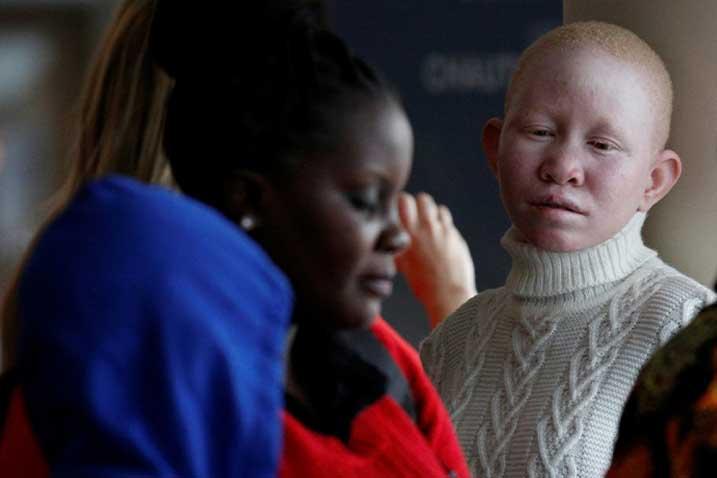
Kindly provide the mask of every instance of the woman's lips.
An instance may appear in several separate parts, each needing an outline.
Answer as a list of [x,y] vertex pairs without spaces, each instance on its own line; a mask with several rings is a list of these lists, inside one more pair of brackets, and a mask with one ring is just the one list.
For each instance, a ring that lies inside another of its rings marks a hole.
[[361,281],[362,288],[371,294],[383,299],[387,298],[392,294],[393,288],[393,278],[389,276],[366,276]]

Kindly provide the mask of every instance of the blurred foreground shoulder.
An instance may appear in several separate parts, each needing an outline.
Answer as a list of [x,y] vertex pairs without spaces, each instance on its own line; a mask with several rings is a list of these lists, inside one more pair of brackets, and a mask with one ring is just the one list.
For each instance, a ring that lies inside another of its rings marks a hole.
[[85,186],[42,234],[21,276],[19,292],[20,335],[17,367],[28,416],[53,476],[125,476],[129,473],[147,476],[229,476],[241,469],[252,476],[273,476],[280,448],[282,350],[293,298],[287,280],[255,243],[219,213],[185,197],[123,177],[110,177]]

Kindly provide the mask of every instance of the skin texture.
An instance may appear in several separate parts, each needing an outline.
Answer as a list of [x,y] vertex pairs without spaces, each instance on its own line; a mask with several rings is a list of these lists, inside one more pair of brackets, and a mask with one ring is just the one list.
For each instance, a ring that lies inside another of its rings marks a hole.
[[483,145],[491,167],[499,182],[502,200],[511,219],[524,241],[546,250],[567,252],[594,246],[614,236],[637,211],[647,211],[669,191],[681,174],[680,158],[672,150],[662,150],[656,133],[655,108],[645,84],[647,80],[641,70],[601,50],[581,48],[576,50],[552,50],[543,55],[540,62],[528,66],[529,72],[513,92],[504,120],[494,118],[488,121],[483,134]]
[[516,70],[512,77],[505,100],[506,107],[512,100],[511,94],[522,81],[532,75],[531,64],[542,61],[542,55],[552,49],[598,48],[632,65],[638,65],[647,76],[648,80],[640,85],[649,90],[650,97],[655,98],[657,128],[660,144],[664,147],[669,136],[673,94],[672,84],[669,73],[659,55],[644,41],[632,32],[617,25],[598,21],[568,23],[554,29],[539,38],[521,54]]
[[400,224],[397,206],[399,194],[407,181],[412,162],[413,146],[412,131],[404,112],[393,104],[377,104],[363,107],[348,118],[340,148],[330,153],[317,153],[303,159],[299,167],[286,178],[260,181],[258,199],[253,207],[257,223],[254,236],[291,280],[296,292],[295,320],[320,320],[328,328],[368,327],[381,310],[381,302],[391,294],[395,273],[394,256],[408,245],[410,239]]
[[476,293],[474,264],[468,246],[453,222],[451,212],[445,205],[437,205],[434,199],[426,193],[419,193],[415,197],[404,192],[399,199],[399,211],[402,223],[411,238],[411,245],[395,259],[399,270],[405,277],[413,292],[424,307],[429,318],[431,328],[435,328],[445,318]]

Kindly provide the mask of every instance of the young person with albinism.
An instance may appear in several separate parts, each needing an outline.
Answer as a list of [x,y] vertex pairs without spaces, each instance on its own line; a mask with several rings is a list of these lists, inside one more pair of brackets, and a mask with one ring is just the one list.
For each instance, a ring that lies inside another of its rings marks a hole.
[[504,119],[489,119],[483,131],[483,148],[500,187],[501,198],[513,225],[500,242],[512,258],[512,268],[503,287],[480,292],[437,328],[422,345],[422,361],[448,407],[473,473],[484,478],[536,476],[602,476],[608,466],[622,408],[640,369],[653,351],[693,318],[700,308],[715,298],[711,291],[662,262],[654,251],[642,244],[641,229],[647,213],[674,185],[682,171],[679,155],[666,147],[672,106],[672,88],[669,75],[659,56],[637,36],[621,27],[597,22],[564,25],[544,35],[523,53],[506,95]]

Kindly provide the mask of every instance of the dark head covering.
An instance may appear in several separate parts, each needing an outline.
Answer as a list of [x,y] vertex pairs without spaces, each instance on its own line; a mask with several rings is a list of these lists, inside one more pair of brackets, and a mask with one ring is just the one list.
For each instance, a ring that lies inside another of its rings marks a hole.
[[717,305],[713,304],[702,310],[696,318],[656,352],[643,368],[623,412],[611,468],[607,476],[611,478],[659,477],[678,476],[703,477],[714,476],[717,468]]
[[115,176],[86,186],[42,235],[21,278],[19,304],[21,327],[18,373],[31,424],[54,476],[172,476],[191,477],[274,476],[280,448],[282,346],[289,321],[292,296],[286,279],[252,240],[212,209],[171,192]]

